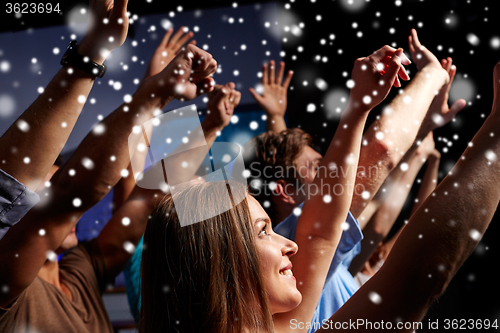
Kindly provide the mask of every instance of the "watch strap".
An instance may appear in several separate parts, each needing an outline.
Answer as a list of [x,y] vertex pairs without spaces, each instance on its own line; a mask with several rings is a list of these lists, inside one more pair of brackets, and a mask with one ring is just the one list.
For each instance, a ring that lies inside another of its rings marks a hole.
[[87,57],[82,55],[77,52],[77,40],[72,40],[69,45],[66,51],[61,60],[61,65],[66,66],[71,66],[80,69],[89,74],[97,78],[102,78],[107,70],[106,66],[98,64],[92,61]]

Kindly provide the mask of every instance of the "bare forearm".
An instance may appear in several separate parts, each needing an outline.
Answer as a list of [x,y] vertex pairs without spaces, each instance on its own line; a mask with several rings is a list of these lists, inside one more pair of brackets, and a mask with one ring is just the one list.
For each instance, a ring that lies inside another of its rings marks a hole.
[[[330,222],[334,220],[330,207],[335,207],[335,215],[343,216],[340,219],[342,224],[347,215],[354,189],[354,181],[356,177],[359,154],[361,143],[361,136],[368,112],[365,113],[361,116],[356,114],[352,106],[349,106],[342,117],[334,137],[321,163],[320,169],[333,171],[337,170],[339,177],[329,177],[329,173],[319,173],[316,178],[310,191],[310,196],[303,209],[304,215],[316,221],[320,220],[329,221],[322,224],[320,228],[312,223],[298,223],[297,234],[301,234],[320,238],[328,237],[341,226]],[[313,188],[318,190],[315,195],[311,195]],[[338,188],[342,189],[341,195],[335,193],[339,193]],[[315,207],[310,212],[308,207]],[[341,207],[346,208],[345,213]]]
[[407,161],[399,165],[399,169],[403,172],[399,180],[390,191],[389,195],[375,215],[373,221],[374,222],[369,228],[374,230],[378,234],[384,237],[388,234],[394,223],[399,215],[408,196],[412,186],[421,168],[425,162],[425,160],[419,153],[414,153]]
[[[500,140],[497,136],[491,137],[490,133],[498,129],[498,116],[491,115],[472,141],[473,145],[466,150],[450,175],[445,178],[435,190],[435,196],[431,195],[413,215],[399,237],[384,265],[379,272],[362,287],[334,316],[337,321],[348,317],[352,318],[354,311],[368,315],[367,320],[384,320],[393,321],[396,316],[403,321],[420,321],[434,299],[440,295],[453,276],[473,250],[492,219],[500,198],[500,177],[498,162],[490,157],[500,154]],[[384,307],[365,300],[374,293],[382,300]]]
[[359,166],[366,170],[377,169],[374,173],[370,172],[370,176],[360,177],[356,180],[356,186],[363,185],[369,196],[362,197],[355,193],[353,198],[352,213],[357,218],[392,170],[400,161],[416,140],[422,140],[425,136],[417,138],[420,126],[437,92],[446,81],[446,74],[443,70],[432,67],[424,67],[415,77],[404,92],[395,97],[389,105],[383,112],[381,117],[370,126],[365,135],[368,144],[362,147]]
[[[421,156],[415,152],[409,159],[404,159],[402,163],[391,173],[390,178],[397,171],[399,180],[392,186],[387,189],[388,195],[380,207],[363,230],[364,237],[361,243],[361,252],[354,259],[350,266],[349,271],[354,275],[361,269],[366,261],[370,258],[380,242],[387,236],[397,219],[405,203],[414,181],[425,160],[423,161]],[[410,166],[405,167],[403,163]]]
[[[77,195],[82,201],[82,208],[88,208],[100,201],[121,178],[121,171],[127,169],[130,162],[129,150],[127,140],[134,127],[138,128],[145,122],[153,117],[153,113],[159,104],[158,99],[150,96],[146,90],[139,90],[132,98],[132,102],[123,104],[100,123],[101,131],[91,131],[84,139],[68,162],[58,171],[54,177],[53,185],[64,188],[69,195]],[[135,134],[142,135],[142,132]]]
[[81,112],[82,108],[94,82],[93,77],[78,69],[73,69],[72,75],[69,67],[65,67],[58,72],[42,93],[34,102],[5,133],[0,139],[0,155],[5,161],[1,168],[32,190],[36,189],[46,175],[64,146]]
[[[408,164],[416,154],[418,146],[414,143],[411,148],[407,152],[396,168],[391,171],[389,175],[378,189],[376,194],[359,216],[359,221],[360,227],[363,231],[369,222],[375,214],[386,201],[386,200],[396,185],[402,178],[406,171],[404,171],[405,167],[402,168],[403,163]],[[376,182],[378,178],[377,174],[373,177],[371,177],[371,172],[368,177],[373,178],[372,182]],[[353,203],[351,206],[351,213],[353,207],[357,205],[353,198]],[[377,167],[377,172],[379,171],[379,167]]]
[[421,184],[414,204],[412,208],[411,215],[415,212],[425,200],[432,192],[436,188],[437,184],[439,168],[440,159],[431,155],[427,161],[427,165],[425,173]]
[[[317,176],[313,184],[316,189],[316,193],[312,194],[313,186],[309,191],[309,197],[305,202],[297,225],[295,241],[302,250],[291,258],[293,265],[299,291],[304,295],[300,306],[285,314],[280,314],[279,322],[289,322],[290,319],[305,320],[312,317],[315,308],[323,286],[329,267],[342,233],[341,225],[345,222],[352,194],[363,128],[368,112],[362,114],[353,112],[348,108],[341,120],[335,135],[322,161],[323,167],[338,168],[340,177]],[[315,279],[310,279],[311,269],[314,269]]]

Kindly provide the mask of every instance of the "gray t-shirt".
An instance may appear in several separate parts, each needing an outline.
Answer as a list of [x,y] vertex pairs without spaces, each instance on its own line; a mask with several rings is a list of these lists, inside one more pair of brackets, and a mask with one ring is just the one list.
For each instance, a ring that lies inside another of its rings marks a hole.
[[112,333],[113,329],[105,308],[102,298],[102,294],[108,283],[113,282],[106,270],[102,256],[95,240],[81,244],[68,252],[59,262],[60,270],[60,281],[71,291],[72,301],[60,290],[53,285],[38,277],[31,284],[8,309],[0,308],[0,332],[25,333],[98,333],[103,332]]

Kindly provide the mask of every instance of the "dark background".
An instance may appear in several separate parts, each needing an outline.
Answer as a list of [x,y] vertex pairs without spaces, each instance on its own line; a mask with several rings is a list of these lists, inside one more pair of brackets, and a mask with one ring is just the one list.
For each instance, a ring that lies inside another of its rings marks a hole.
[[[490,112],[493,94],[492,83],[492,72],[494,66],[500,58],[500,47],[490,44],[491,38],[500,37],[499,15],[500,1],[456,0],[370,0],[351,0],[323,0],[309,1],[297,0],[293,1],[278,1],[281,37],[287,38],[286,42],[282,40],[283,58],[289,68],[295,72],[288,98],[289,105],[287,114],[289,126],[299,126],[314,136],[316,149],[324,153],[337,125],[335,118],[329,117],[333,103],[326,98],[334,91],[345,94],[347,90],[345,83],[349,78],[353,63],[356,58],[368,55],[385,44],[408,49],[407,38],[411,28],[416,28],[422,43],[440,59],[450,55],[459,70],[452,91],[451,99],[466,98],[468,105],[457,117],[456,121],[434,132],[436,146],[442,153],[440,179],[449,171]],[[499,232],[499,214],[494,218],[489,229],[477,248],[455,277],[444,296],[434,305],[428,315],[431,319],[457,318],[500,319],[499,287],[495,278],[499,252],[496,238]],[[235,2],[238,6],[257,3],[253,1],[160,1],[130,0],[129,11],[138,15],[177,12],[180,5],[184,11],[217,7],[228,7],[228,12]],[[39,15],[28,15],[18,18],[6,15],[2,7],[0,26],[3,31],[13,31],[52,25],[65,24],[64,15],[51,14]],[[66,2],[60,4],[62,12],[67,12],[78,3],[86,6],[86,2]],[[300,24],[302,33],[299,37],[284,29]],[[407,204],[398,221],[399,226],[407,217],[412,204]],[[325,90],[318,88],[316,81],[320,77],[329,87]],[[261,62],[280,58],[276,55],[267,57],[262,53]],[[480,44],[471,43],[470,33],[475,35]],[[416,72],[415,65],[409,65],[410,76]],[[252,34],[254,28],[248,25],[244,33]],[[394,88],[387,101],[398,92]],[[308,112],[311,108],[310,103],[316,107],[314,112]],[[0,45],[4,50],[10,46]],[[377,114],[374,110],[371,119]],[[416,186],[411,192],[415,195]],[[249,126],[240,122],[240,126]],[[408,259],[425,260],[424,258]]]

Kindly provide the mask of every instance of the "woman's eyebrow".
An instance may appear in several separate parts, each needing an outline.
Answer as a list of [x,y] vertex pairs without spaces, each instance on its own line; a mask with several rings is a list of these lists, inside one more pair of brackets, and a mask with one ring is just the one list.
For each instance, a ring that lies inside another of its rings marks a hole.
[[257,223],[261,221],[265,221],[266,223],[270,223],[270,222],[269,218],[265,217],[259,217],[261,218],[257,218],[254,222],[255,223]]

